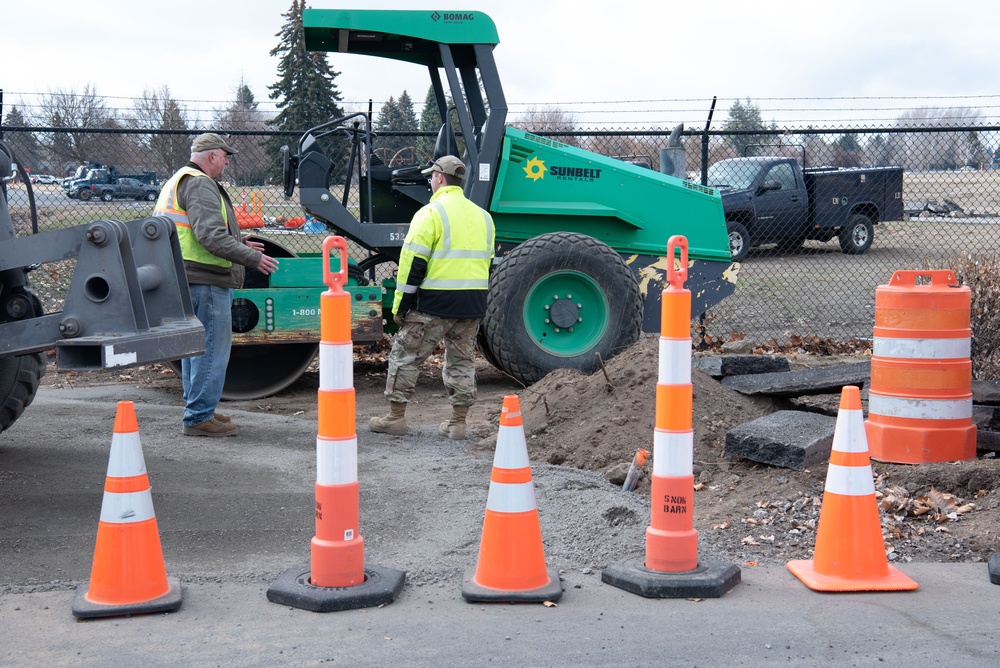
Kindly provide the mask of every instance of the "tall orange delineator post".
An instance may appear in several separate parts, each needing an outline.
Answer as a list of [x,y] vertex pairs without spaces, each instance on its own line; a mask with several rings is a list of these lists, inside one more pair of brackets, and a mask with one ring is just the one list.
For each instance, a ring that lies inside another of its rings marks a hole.
[[[871,457],[880,461],[911,464],[970,460],[976,457],[977,428],[973,422],[973,400],[971,388],[971,289],[959,284],[953,272],[948,270],[930,271],[896,271],[888,284],[876,288],[874,333],[868,420],[866,426]],[[921,276],[930,279],[928,284],[917,284]]]
[[[659,344],[659,370],[656,391],[656,415],[653,451],[653,473],[651,479],[651,522],[646,532],[646,555],[643,561],[632,559],[602,570],[602,581],[648,598],[721,597],[741,581],[741,571],[734,565],[698,561],[698,534],[693,525],[693,392],[691,380],[691,292],[684,287],[688,271],[688,243],[685,237],[677,235],[669,238],[667,252],[667,287],[662,291],[661,333]],[[674,260],[679,249],[679,268]]]
[[[342,289],[348,280],[347,241],[342,237],[326,237],[323,246],[324,272],[323,279],[328,288],[320,297],[321,339],[319,349],[319,370],[317,456],[315,535],[311,542],[311,567],[298,567],[287,570],[268,588],[267,595],[269,601],[318,612],[326,612],[371,607],[391,603],[398,597],[405,580],[405,572],[364,563],[364,542],[359,530],[359,485],[357,475],[357,447],[355,393],[353,385],[353,344],[351,338],[351,295]],[[339,271],[331,272],[330,255],[333,248],[339,250]]]
[[80,619],[173,611],[181,607],[182,589],[179,581],[166,575],[159,533],[152,502],[151,489],[142,451],[134,405],[132,401],[120,401],[117,407],[90,581],[79,586],[72,607],[73,615]]

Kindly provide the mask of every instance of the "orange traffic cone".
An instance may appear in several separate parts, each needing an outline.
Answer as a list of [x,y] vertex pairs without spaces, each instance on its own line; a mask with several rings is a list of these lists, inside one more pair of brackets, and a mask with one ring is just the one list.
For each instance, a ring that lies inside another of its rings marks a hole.
[[178,581],[167,577],[133,403],[129,401],[118,402],[90,581],[78,587],[71,612],[78,618],[88,618],[171,611],[178,609],[181,603],[181,587]]
[[516,395],[508,395],[504,398],[477,565],[474,575],[467,574],[461,591],[467,602],[533,602],[556,601],[561,597],[562,589],[556,569],[546,569],[538,512],[524,434],[519,400]]
[[787,563],[788,569],[810,588],[819,591],[880,591],[917,589],[918,584],[889,564],[885,553],[861,404],[859,387],[848,386],[843,388],[818,526],[813,560],[794,560]]

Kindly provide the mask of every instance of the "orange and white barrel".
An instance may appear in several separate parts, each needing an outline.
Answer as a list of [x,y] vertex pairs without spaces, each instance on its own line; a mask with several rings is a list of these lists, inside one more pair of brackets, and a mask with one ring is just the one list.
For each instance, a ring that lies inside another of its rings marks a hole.
[[[663,572],[680,572],[695,569],[698,563],[698,537],[693,525],[693,431],[692,427],[693,387],[691,380],[691,292],[682,286],[687,279],[687,238],[673,235],[668,242],[667,287],[662,291],[661,335],[659,341],[659,367],[656,391],[656,408],[651,485],[651,522],[646,531],[646,569]],[[681,252],[679,269],[675,267],[675,253],[678,247]]]
[[[879,286],[876,291],[874,339],[866,432],[872,459],[898,463],[923,463],[970,460],[976,455],[976,428],[972,420],[970,294],[969,286],[959,285],[952,271],[896,271],[888,285]],[[920,277],[928,277],[930,281],[921,285]]]
[[[321,339],[319,349],[318,427],[316,445],[317,456],[316,505],[316,533],[311,542],[311,584],[320,587],[349,587],[364,583],[364,542],[359,531],[359,486],[357,474],[357,447],[355,397],[353,382],[353,344],[351,338],[351,297],[343,288],[347,281],[347,241],[341,237],[328,237],[324,242],[324,280],[329,289],[320,296]],[[329,252],[335,248],[341,251],[340,272],[329,272]]]

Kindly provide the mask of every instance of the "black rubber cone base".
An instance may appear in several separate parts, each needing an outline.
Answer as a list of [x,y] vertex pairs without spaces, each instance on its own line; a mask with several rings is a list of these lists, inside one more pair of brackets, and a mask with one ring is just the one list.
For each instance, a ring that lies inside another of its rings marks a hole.
[[548,601],[558,601],[563,592],[557,569],[549,568],[546,571],[549,579],[548,583],[537,589],[529,590],[512,591],[493,589],[479,585],[474,582],[475,569],[465,572],[462,594],[467,602],[514,603],[540,603]]
[[1000,585],[1000,552],[996,552],[988,559],[988,570],[991,583]]
[[366,565],[364,569],[365,581],[361,584],[343,588],[314,586],[310,582],[311,571],[309,565],[286,570],[267,590],[267,598],[271,602],[316,612],[329,612],[374,607],[394,602],[402,590],[405,580],[406,572],[375,565]]
[[711,562],[700,562],[697,568],[689,571],[670,573],[647,569],[644,565],[644,558],[636,558],[611,565],[602,571],[602,581],[606,583],[647,598],[720,598],[741,582],[741,570],[734,565]]
[[119,605],[111,605],[92,602],[87,600],[86,596],[89,589],[89,581],[78,586],[72,607],[72,614],[79,619],[128,616],[136,614],[145,614],[175,611],[180,608],[182,600],[182,588],[177,578],[167,577],[168,591],[165,595],[145,602]]

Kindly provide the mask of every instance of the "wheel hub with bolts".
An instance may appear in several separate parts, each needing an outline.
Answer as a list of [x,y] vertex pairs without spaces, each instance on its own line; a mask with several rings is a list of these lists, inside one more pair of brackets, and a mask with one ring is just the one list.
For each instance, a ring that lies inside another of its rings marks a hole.
[[583,320],[580,316],[580,310],[583,306],[582,303],[573,303],[571,294],[567,294],[563,300],[559,295],[554,295],[552,303],[544,307],[549,313],[546,323],[550,322],[556,326],[555,331],[558,332],[562,329],[566,329],[570,332],[574,331],[572,327]]
[[580,354],[594,345],[602,338],[608,327],[610,308],[601,288],[591,277],[577,271],[557,271],[548,274],[537,281],[529,291],[524,304],[524,322],[533,342],[553,356],[564,357]]

